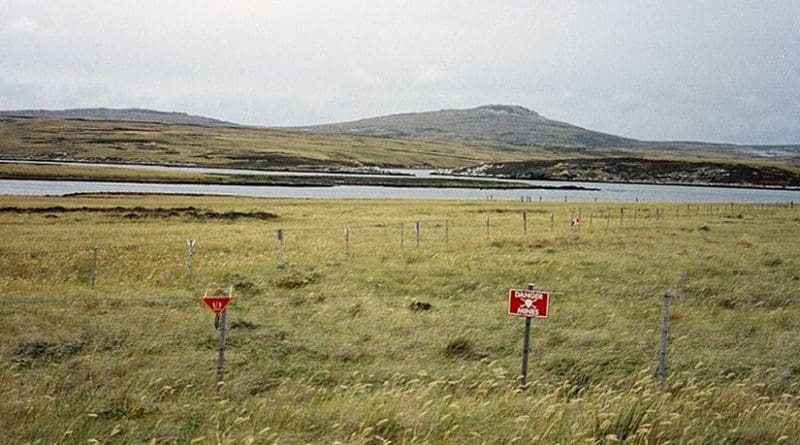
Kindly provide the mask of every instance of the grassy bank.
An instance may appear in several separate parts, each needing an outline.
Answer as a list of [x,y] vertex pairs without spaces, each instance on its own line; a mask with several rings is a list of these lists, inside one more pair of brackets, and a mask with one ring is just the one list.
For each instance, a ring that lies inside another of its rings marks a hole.
[[168,171],[148,169],[115,167],[67,165],[54,165],[11,163],[0,163],[0,179],[39,180],[84,181],[185,184],[239,185],[264,186],[306,186],[325,187],[341,185],[377,186],[396,187],[429,187],[511,189],[532,188],[528,184],[517,182],[468,179],[428,178],[420,178],[401,176],[392,176],[376,177],[365,175],[308,175],[298,176],[276,175],[249,175]]
[[[64,198],[0,197],[0,222],[6,242],[0,248],[0,289],[3,293],[0,383],[0,426],[11,442],[230,443],[615,443],[793,443],[800,435],[800,240],[800,209],[786,206],[738,205],[632,205],[498,202],[333,201],[165,196],[143,197],[83,196]],[[531,281],[554,292],[550,320],[534,322],[529,387],[521,392],[516,385],[522,342],[522,320],[505,316],[506,291]],[[205,288],[234,286],[235,299],[229,310],[228,365],[225,384],[215,390],[216,334],[211,313],[198,302]],[[654,382],[662,293],[675,291],[666,386]],[[197,239],[191,283],[187,275],[187,238]],[[90,286],[92,247],[98,247],[95,289]],[[285,229],[285,256],[280,259],[276,229]],[[348,256],[343,234],[345,224],[352,228]],[[422,228],[418,247],[412,227],[419,219]],[[583,223],[575,229],[568,221],[580,212]],[[527,233],[523,233],[522,211],[527,212]]]

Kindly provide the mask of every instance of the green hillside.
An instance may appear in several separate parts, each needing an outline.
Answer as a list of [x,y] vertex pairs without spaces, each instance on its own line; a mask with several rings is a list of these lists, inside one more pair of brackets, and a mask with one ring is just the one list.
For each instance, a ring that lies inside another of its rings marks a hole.
[[533,157],[553,157],[545,150],[533,147],[516,147],[495,143],[470,143],[454,141],[424,141],[398,140],[376,137],[314,134],[262,128],[233,126],[207,126],[118,121],[68,120],[37,118],[0,118],[0,157],[7,158],[78,160],[100,162],[180,164],[248,168],[306,168],[374,166],[389,167],[434,167],[443,168],[462,167],[486,161],[524,160]]

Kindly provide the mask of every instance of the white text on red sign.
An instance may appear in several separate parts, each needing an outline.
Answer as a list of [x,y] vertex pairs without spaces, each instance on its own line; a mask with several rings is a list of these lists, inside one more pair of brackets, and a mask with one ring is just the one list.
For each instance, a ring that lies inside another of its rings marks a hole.
[[549,291],[531,290],[509,289],[508,312],[509,315],[534,318],[547,318],[549,309]]

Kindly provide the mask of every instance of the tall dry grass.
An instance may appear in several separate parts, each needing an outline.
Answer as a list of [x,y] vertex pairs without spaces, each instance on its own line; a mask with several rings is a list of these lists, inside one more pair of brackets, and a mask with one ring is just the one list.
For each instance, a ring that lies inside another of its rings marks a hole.
[[[620,205],[487,202],[343,201],[218,198],[97,196],[61,198],[1,198],[0,207],[123,207],[111,212],[1,212],[0,289],[3,293],[0,382],[0,424],[10,443],[513,443],[796,443],[800,433],[800,351],[798,209],[785,206],[717,205],[710,215],[705,206],[686,215],[686,205],[640,204],[636,221],[618,221]],[[529,388],[517,388],[523,323],[504,314],[507,289],[533,282],[554,292],[551,319],[533,323]],[[211,315],[198,301],[206,287],[234,285],[235,300],[230,307],[226,381],[218,390],[214,383],[217,336]],[[168,208],[190,206],[218,211],[269,211],[279,218],[204,219],[183,215],[133,218],[134,207]],[[666,386],[654,382],[662,293],[674,290]],[[193,283],[187,278],[187,238],[197,239]],[[97,286],[89,287],[92,247],[98,247]],[[285,229],[285,256],[280,259],[275,229]],[[579,206],[584,221],[578,229],[568,225]],[[345,254],[344,225],[352,227],[349,255]],[[420,245],[415,247],[413,224],[422,221]],[[522,232],[521,211],[528,211],[528,234]],[[400,247],[400,223],[405,227],[404,247]],[[656,221],[654,208],[665,210]]]

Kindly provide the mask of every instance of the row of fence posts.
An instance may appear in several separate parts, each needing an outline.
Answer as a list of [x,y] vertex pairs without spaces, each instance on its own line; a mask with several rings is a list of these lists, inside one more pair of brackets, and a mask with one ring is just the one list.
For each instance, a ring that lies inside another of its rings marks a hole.
[[[190,283],[193,282],[194,272],[194,256],[196,244],[196,239],[187,239],[188,254],[187,261],[187,276]],[[92,253],[90,279],[91,289],[95,288],[97,272],[97,263],[98,247],[93,247]],[[276,229],[276,236],[279,243],[279,259],[283,260],[285,253],[285,242],[284,229]],[[344,232],[345,240],[345,254],[350,255],[350,239],[352,231],[350,226],[345,226]],[[416,220],[414,226],[415,242],[415,246],[419,248],[421,236],[421,222]],[[449,219],[444,219],[444,239],[445,243],[449,243]],[[490,237],[491,231],[491,220],[488,214],[485,218],[485,227],[486,235]],[[404,223],[400,223],[400,247],[404,248]],[[523,233],[527,235],[527,212],[522,212],[523,228]],[[553,231],[554,227],[554,214],[550,213],[550,230]],[[620,219],[621,226],[624,210],[621,208]],[[590,217],[594,217],[592,212]]]
[[[194,274],[194,255],[196,247],[196,239],[187,239],[188,254],[187,261],[187,275],[189,282],[193,282]],[[95,288],[97,274],[98,248],[93,246],[92,250],[90,280],[91,288]],[[283,261],[285,254],[285,232],[283,228],[278,228],[275,233],[279,244],[279,259]],[[345,254],[349,256],[352,228],[347,224],[344,229],[345,245]],[[414,224],[415,247],[419,247],[421,240],[422,222],[417,220]],[[522,226],[523,234],[528,234],[528,222],[527,211],[522,211]],[[491,217],[486,214],[484,224],[486,236],[491,236]],[[449,218],[444,218],[444,242],[449,243]],[[400,248],[404,248],[405,238],[405,224],[400,222]],[[658,223],[664,217],[663,209],[655,208],[655,219]],[[625,208],[619,208],[619,224],[623,227],[625,219]],[[612,211],[606,210],[606,227],[611,225]],[[551,233],[554,229],[555,215],[552,211],[549,215]],[[636,224],[638,220],[639,209],[635,208],[633,212],[633,223]],[[593,225],[594,211],[589,213],[589,225]],[[687,203],[687,216],[691,215],[692,205]],[[580,221],[582,214],[582,210],[578,208],[577,216]],[[700,206],[696,205],[695,215],[699,215]],[[730,203],[730,212],[734,211],[734,203]],[[709,213],[713,212],[713,206],[708,205]],[[678,206],[675,217],[680,217]],[[790,202],[788,207],[793,209],[794,203]]]

